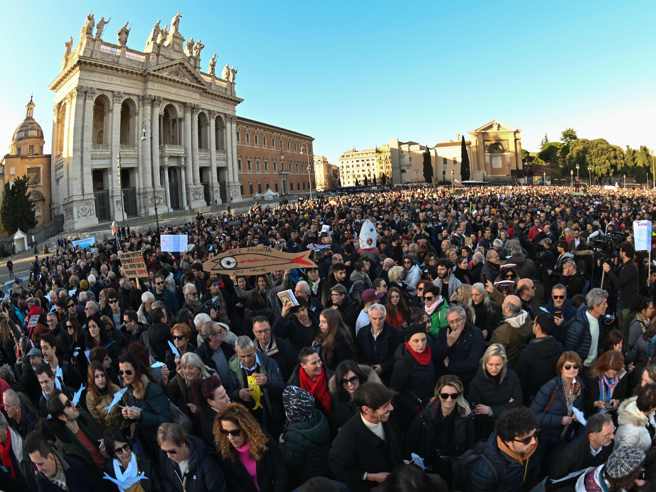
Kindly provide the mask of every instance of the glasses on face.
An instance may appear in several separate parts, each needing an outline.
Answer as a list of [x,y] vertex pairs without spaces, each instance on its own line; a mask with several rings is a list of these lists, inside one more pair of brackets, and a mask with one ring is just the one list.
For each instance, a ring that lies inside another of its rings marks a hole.
[[566,364],[562,367],[566,370],[571,370],[573,369],[578,370],[579,368],[580,367],[576,364]]
[[445,400],[450,399],[455,400],[458,398],[459,394],[460,393],[439,393],[440,398],[443,400]]
[[155,285],[163,285],[164,283],[164,281],[155,281]]
[[109,299],[108,303],[109,302],[110,304],[114,304],[119,302],[118,301],[117,299]]
[[537,440],[537,434],[537,430],[528,436],[524,438],[515,438],[512,440],[520,443],[526,445],[530,444],[534,439]]
[[565,296],[563,295],[552,295],[552,298],[555,300],[561,300],[565,299]]
[[132,376],[134,374],[133,370],[128,369],[126,370],[119,370],[119,374],[122,376],[124,375],[128,376]]
[[425,302],[432,302],[434,299],[434,297],[432,296],[424,296],[423,299]]
[[172,339],[173,338],[175,340],[183,340],[187,338],[183,335],[173,335]]
[[229,430],[228,430],[221,428],[220,432],[224,435],[228,435],[230,437],[237,437],[241,435],[241,429]]
[[68,329],[74,329],[74,326],[71,324],[67,324],[66,327]]
[[418,291],[423,291],[424,289],[424,288],[422,285],[421,287],[417,287],[416,290],[416,291],[420,292]]
[[175,449],[162,449],[162,453],[163,452],[168,456],[174,456],[177,454],[177,450]]
[[360,378],[357,376],[352,376],[354,377],[346,378],[346,377],[342,379],[342,384],[345,385],[356,384],[354,383],[359,382]]
[[116,447],[114,450],[115,454],[122,454],[122,453],[130,451],[131,449],[128,443],[124,445],[119,447]]

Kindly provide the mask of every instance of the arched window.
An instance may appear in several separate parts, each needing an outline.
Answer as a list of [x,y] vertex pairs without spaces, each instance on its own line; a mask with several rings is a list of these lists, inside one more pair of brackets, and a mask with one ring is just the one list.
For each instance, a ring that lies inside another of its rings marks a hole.
[[136,116],[137,110],[136,105],[132,99],[125,99],[121,105],[120,138],[120,145],[127,146],[135,146]]
[[198,120],[197,124],[198,128],[198,148],[202,150],[209,150],[209,124],[207,116],[204,112],[200,112],[198,116]]
[[218,115],[215,120],[215,140],[216,150],[221,151],[225,151],[225,125],[223,119]]
[[178,113],[174,105],[170,104],[164,108],[162,119],[162,126],[160,131],[161,141],[164,145],[180,145],[179,122]]
[[109,132],[107,132],[109,120],[109,99],[104,95],[99,95],[94,102],[93,115],[93,129],[92,142],[94,146],[101,146],[109,144]]

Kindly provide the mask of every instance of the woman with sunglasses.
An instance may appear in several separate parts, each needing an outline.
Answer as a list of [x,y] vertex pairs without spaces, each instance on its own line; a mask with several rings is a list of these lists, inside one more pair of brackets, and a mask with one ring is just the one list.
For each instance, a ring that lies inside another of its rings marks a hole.
[[419,416],[415,419],[408,432],[406,446],[408,453],[413,452],[425,458],[425,463],[430,471],[438,474],[448,482],[451,482],[451,461],[471,447],[475,441],[475,434],[474,417],[470,407],[464,396],[464,385],[459,377],[451,375],[446,375],[439,378],[435,386],[434,395],[429,403]]
[[108,412],[107,407],[113,399],[113,395],[119,390],[118,386],[112,382],[106,369],[99,361],[93,361],[90,365],[88,371],[86,397],[86,408],[94,419],[104,427],[115,425],[119,425],[122,421],[121,410],[117,404]]
[[331,416],[331,423],[336,431],[356,413],[356,407],[353,402],[353,395],[360,385],[366,382],[371,382],[382,383],[376,372],[369,366],[359,364],[352,360],[344,360],[338,365],[333,376],[329,381],[329,389],[332,395],[333,409]]
[[181,356],[188,352],[195,352],[196,348],[191,341],[192,335],[192,331],[188,324],[184,323],[176,323],[170,328],[171,340],[177,351],[176,355],[170,347],[166,350],[165,357],[166,363],[170,371],[178,372],[180,368],[180,360]]
[[440,294],[440,289],[436,286],[430,283],[425,283],[423,292],[424,310],[425,314],[429,317],[429,333],[433,336],[437,336],[441,330],[446,328],[448,325],[447,319],[448,302]]
[[561,354],[556,365],[556,376],[541,387],[531,405],[532,410],[541,429],[541,442],[547,451],[563,441],[570,441],[575,437],[578,425],[574,416],[573,407],[584,413],[583,384],[581,373],[582,363],[580,356],[576,352],[566,351]]
[[148,451],[155,452],[156,448],[155,436],[159,424],[172,421],[170,401],[161,386],[150,381],[146,373],[146,362],[132,351],[125,350],[119,358],[119,375],[123,386],[127,388],[127,392],[123,398],[121,411],[122,417],[134,425],[134,434]]
[[105,465],[105,479],[114,484],[119,491],[132,492],[148,492],[161,490],[159,478],[157,473],[150,460],[142,453],[135,453],[128,439],[121,431],[115,428],[108,428],[103,435],[105,450],[111,461]]
[[238,403],[230,403],[215,422],[213,432],[219,456],[222,460],[222,467],[226,476],[227,490],[238,490],[242,492],[284,492],[288,491],[287,482],[287,471],[281,454],[275,444],[263,431],[257,421],[246,407]]

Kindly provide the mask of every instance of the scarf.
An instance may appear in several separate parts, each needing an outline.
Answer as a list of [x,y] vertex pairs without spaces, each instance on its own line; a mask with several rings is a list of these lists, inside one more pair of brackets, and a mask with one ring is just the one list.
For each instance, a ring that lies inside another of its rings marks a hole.
[[610,402],[612,398],[613,394],[615,388],[619,382],[620,379],[618,375],[614,378],[609,378],[603,374],[599,379],[598,383],[599,389],[599,400],[606,402]]
[[328,389],[327,379],[325,369],[322,368],[320,375],[314,379],[310,378],[301,366],[298,371],[300,387],[312,394],[318,402],[321,408],[327,416],[331,416],[332,406],[332,402],[330,393]]
[[428,306],[425,306],[425,311],[428,316],[431,316],[436,309],[438,308],[441,303],[442,299],[441,296],[438,296],[434,303]]
[[405,347],[407,351],[418,364],[422,366],[427,366],[431,362],[432,358],[432,352],[431,347],[427,345],[425,350],[421,353],[414,351],[411,347],[408,342],[405,342]]
[[113,478],[105,472],[103,478],[110,481],[116,485],[120,492],[124,492],[137,483],[142,480],[148,479],[143,472],[139,473],[136,460],[136,456],[133,452],[128,466],[124,472],[121,471],[121,465],[118,459],[113,459],[113,469],[116,478]]
[[57,368],[54,372],[55,380],[54,379],[54,384],[57,390],[61,391],[62,389],[63,375],[63,371],[60,365],[59,364]]
[[9,427],[6,428],[5,441],[0,443],[0,464],[9,470],[9,474],[12,479],[16,477],[16,471],[14,467],[13,462],[11,455],[11,436]]
[[256,344],[257,348],[268,356],[271,357],[276,354],[278,354],[279,351],[275,337],[272,336],[269,343],[267,347],[260,345],[259,341],[256,341]]

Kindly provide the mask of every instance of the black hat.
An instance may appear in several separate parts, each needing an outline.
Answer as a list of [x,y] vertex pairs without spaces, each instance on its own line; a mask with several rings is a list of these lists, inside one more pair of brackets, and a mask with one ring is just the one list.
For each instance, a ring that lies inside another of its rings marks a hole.
[[405,331],[405,340],[407,341],[415,334],[420,333],[427,334],[426,328],[424,324],[418,323],[420,324],[414,324],[409,326]]
[[396,396],[396,392],[388,388],[383,383],[367,382],[360,385],[353,395],[353,401],[356,407],[365,406],[375,410],[381,407],[388,402],[392,400]]
[[548,335],[552,335],[556,332],[557,328],[556,324],[555,324],[553,315],[548,311],[545,308],[541,307],[537,312],[535,320],[540,326],[543,332]]

